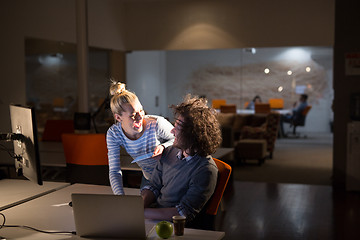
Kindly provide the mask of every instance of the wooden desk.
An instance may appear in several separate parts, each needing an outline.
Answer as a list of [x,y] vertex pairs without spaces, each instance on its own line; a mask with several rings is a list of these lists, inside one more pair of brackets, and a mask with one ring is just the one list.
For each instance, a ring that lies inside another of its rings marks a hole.
[[232,161],[233,159],[234,148],[218,148],[214,154],[211,156],[213,157],[226,162],[228,161]]
[[0,211],[17,205],[39,197],[60,189],[70,185],[69,183],[55,182],[43,182],[43,185],[38,185],[32,182],[27,180],[11,179],[4,179],[0,181]]
[[[247,109],[237,109],[237,114],[254,114],[255,112],[255,110]],[[292,110],[290,109],[273,109],[270,111],[274,111],[280,113],[278,114],[284,115],[290,113],[291,113]]]
[[66,163],[62,142],[41,141],[39,141],[39,151],[41,163],[42,166],[51,167],[61,167],[65,168],[66,167]]
[[[61,142],[53,142],[47,141],[49,142],[43,141],[45,142],[39,142],[39,150],[40,154],[41,164],[44,167],[54,167],[65,168],[66,166],[66,160],[64,154],[63,147]],[[122,147],[120,152],[121,156],[120,158],[121,164],[121,166],[122,170],[126,170],[141,171],[141,168],[135,163],[131,163],[133,160],[131,156],[127,154],[125,150]]]
[[129,155],[122,155],[120,156],[121,168],[123,170],[138,171],[142,171],[140,167],[139,167],[137,163],[131,163],[134,159]]
[[[74,184],[36,199],[2,211],[2,212],[6,217],[6,225],[27,225],[42,230],[75,231],[75,226],[72,209],[68,204],[71,200],[71,193],[87,193],[108,194],[112,194],[111,188],[108,186],[81,184]],[[54,234],[46,234],[18,228],[2,228],[0,231],[0,236],[11,239],[17,238],[26,239],[84,239],[74,235]],[[222,239],[226,233],[223,232],[198,230],[192,229],[185,229],[185,235],[180,239]],[[148,239],[159,239],[155,231],[151,231],[156,222],[147,220],[145,222],[146,228],[146,232],[149,233]],[[138,195],[140,189],[124,188],[126,194],[133,195]]]

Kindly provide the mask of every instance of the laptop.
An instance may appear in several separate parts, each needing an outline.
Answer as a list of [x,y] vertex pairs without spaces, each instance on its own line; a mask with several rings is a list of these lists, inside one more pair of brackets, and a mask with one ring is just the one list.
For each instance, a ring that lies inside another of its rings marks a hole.
[[133,239],[146,239],[144,211],[143,200],[141,196],[125,195],[90,194],[72,193],[72,204],[76,230],[76,234],[81,237],[102,238]]

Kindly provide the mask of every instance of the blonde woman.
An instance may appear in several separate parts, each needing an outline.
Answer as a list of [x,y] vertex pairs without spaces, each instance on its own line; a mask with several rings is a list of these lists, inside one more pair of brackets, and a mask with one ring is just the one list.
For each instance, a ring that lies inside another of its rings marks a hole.
[[120,148],[124,148],[131,157],[136,160],[143,173],[143,185],[146,180],[150,178],[157,161],[155,157],[161,155],[165,148],[173,144],[174,140],[174,136],[171,132],[173,125],[163,117],[152,115],[145,115],[143,107],[135,93],[128,91],[123,83],[112,81],[110,88],[110,93],[112,97],[110,101],[110,107],[116,122],[108,129],[106,138],[108,151],[109,169],[109,175],[111,187],[114,194],[119,195],[124,195],[120,158]]

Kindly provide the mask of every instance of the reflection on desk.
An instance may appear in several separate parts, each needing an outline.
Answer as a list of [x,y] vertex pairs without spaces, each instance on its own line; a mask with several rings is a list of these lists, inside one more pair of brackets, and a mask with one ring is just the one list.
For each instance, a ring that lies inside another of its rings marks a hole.
[[[23,203],[14,207],[7,209],[1,212],[6,216],[6,225],[27,225],[38,229],[52,231],[75,231],[75,226],[72,209],[68,204],[71,200],[71,193],[78,193],[112,194],[111,188],[108,186],[81,184],[74,184],[28,202]],[[54,234],[46,234],[18,228],[2,228],[0,231],[0,236],[12,239],[16,238],[27,239],[84,239],[74,235]],[[180,238],[185,239],[222,239],[226,233],[222,232],[198,230],[192,229],[185,229],[185,234]],[[155,231],[151,231],[156,222],[149,220],[145,221],[147,233],[151,232],[147,239],[159,239],[157,236]],[[131,195],[140,195],[139,189],[129,188],[124,188],[126,194]]]
[[12,179],[2,179],[0,182],[0,191],[1,189],[0,196],[1,196],[0,201],[0,211],[14,206],[22,203],[36,198],[42,196],[70,185],[69,183],[55,182],[43,182],[43,185],[38,185],[28,180]]

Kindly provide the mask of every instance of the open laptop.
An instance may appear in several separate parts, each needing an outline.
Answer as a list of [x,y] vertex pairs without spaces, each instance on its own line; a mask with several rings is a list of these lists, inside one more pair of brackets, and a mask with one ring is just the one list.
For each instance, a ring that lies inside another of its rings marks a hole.
[[72,204],[76,230],[76,234],[81,237],[102,238],[133,239],[146,239],[145,223],[144,214],[143,200],[141,196],[126,195],[122,196],[116,195],[94,194],[88,194],[72,193]]

